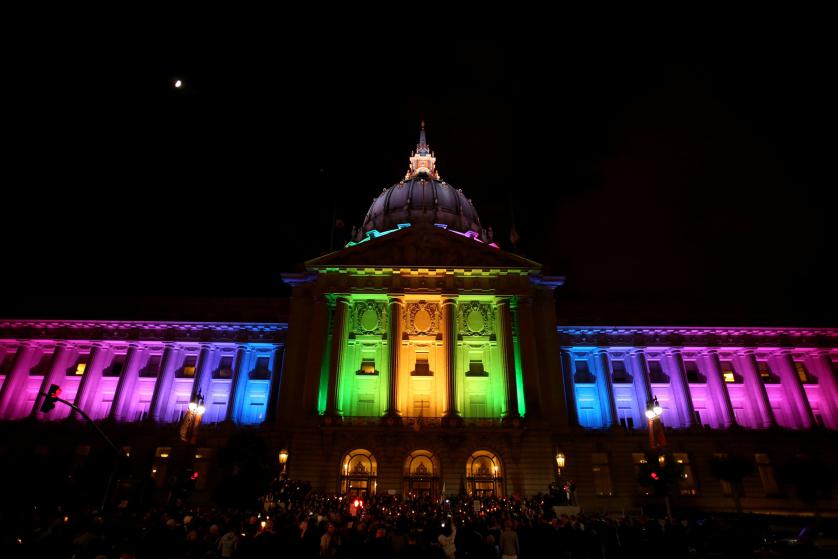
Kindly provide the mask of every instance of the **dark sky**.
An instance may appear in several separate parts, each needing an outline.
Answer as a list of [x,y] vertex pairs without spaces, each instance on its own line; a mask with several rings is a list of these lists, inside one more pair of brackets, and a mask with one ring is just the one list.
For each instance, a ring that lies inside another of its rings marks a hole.
[[[521,237],[517,252],[544,263],[548,272],[568,276],[558,295],[559,322],[577,324],[721,324],[836,325],[835,262],[834,63],[830,46],[819,33],[750,33],[736,28],[686,36],[607,31],[540,40],[463,40],[416,35],[397,40],[350,32],[290,36],[176,29],[123,36],[117,31],[22,50],[9,74],[15,77],[6,152],[13,169],[6,176],[3,199],[5,261],[0,316],[118,315],[118,307],[101,308],[100,297],[273,296],[287,293],[278,275],[327,250],[333,214],[350,225],[360,224],[373,196],[402,177],[423,118],[443,178],[466,193],[505,249],[513,216]],[[185,81],[182,91],[171,88],[176,77]]]

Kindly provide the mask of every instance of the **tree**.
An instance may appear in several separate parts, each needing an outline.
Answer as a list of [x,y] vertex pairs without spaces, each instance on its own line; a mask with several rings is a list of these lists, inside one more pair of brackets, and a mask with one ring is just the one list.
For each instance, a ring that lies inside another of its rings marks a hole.
[[755,465],[748,460],[740,456],[735,455],[731,456],[725,455],[714,457],[711,461],[711,473],[719,480],[729,483],[731,487],[731,494],[738,515],[742,516],[741,495],[741,484],[745,477],[755,472]]
[[645,460],[638,469],[638,483],[642,486],[651,488],[653,493],[664,498],[668,518],[671,517],[670,494],[678,491],[680,481],[684,479],[684,469],[682,464],[678,463],[670,452],[662,450],[651,450],[645,452]]

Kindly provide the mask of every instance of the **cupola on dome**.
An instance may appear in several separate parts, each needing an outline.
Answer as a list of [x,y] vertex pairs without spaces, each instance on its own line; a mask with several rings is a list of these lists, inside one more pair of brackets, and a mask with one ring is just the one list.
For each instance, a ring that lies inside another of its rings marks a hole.
[[367,213],[362,227],[354,240],[358,241],[372,231],[383,232],[393,230],[405,225],[430,224],[449,229],[486,242],[492,242],[491,231],[487,232],[481,225],[478,215],[471,201],[462,192],[440,178],[436,165],[436,157],[427,144],[425,130],[423,121],[417,147],[410,157],[408,170],[403,180],[384,190],[373,202]]

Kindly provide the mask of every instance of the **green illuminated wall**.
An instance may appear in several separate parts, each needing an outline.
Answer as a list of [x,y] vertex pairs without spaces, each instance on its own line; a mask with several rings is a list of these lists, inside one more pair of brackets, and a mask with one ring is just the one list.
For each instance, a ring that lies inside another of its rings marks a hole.
[[[351,298],[348,335],[341,345],[342,350],[341,367],[339,374],[338,408],[344,416],[354,416],[377,417],[383,415],[388,406],[389,363],[387,299],[383,296],[354,296]],[[374,372],[370,374],[362,372],[362,365],[365,361],[374,367]]]
[[[458,409],[464,418],[501,418],[506,406],[506,394],[502,355],[498,339],[497,314],[493,297],[459,298],[456,313],[457,318],[456,377]],[[482,363],[483,375],[477,374],[472,370],[472,363]]]

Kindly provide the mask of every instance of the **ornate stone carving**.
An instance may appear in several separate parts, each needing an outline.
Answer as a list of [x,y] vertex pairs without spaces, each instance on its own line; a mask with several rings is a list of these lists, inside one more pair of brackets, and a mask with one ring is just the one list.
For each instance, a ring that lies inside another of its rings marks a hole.
[[386,333],[386,309],[384,303],[379,301],[359,301],[355,303],[353,310],[353,331],[357,334],[373,334],[380,335]]
[[493,313],[491,305],[474,301],[459,303],[458,310],[458,332],[460,336],[489,336],[494,333],[493,322]]
[[410,335],[434,335],[440,332],[441,312],[439,304],[420,301],[421,302],[408,304],[405,315],[405,325],[404,332]]

